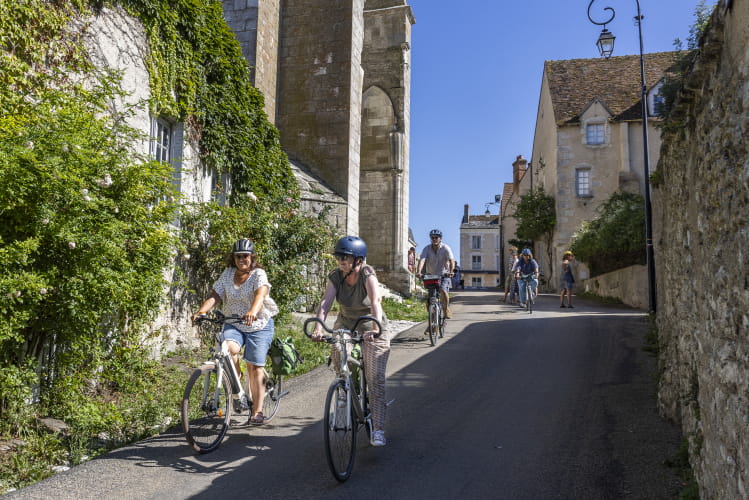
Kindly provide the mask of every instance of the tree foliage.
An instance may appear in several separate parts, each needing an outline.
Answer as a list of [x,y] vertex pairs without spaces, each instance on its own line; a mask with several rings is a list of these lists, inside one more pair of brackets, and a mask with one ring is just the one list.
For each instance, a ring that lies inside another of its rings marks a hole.
[[[283,311],[290,311],[301,295],[320,296],[311,272],[323,269],[333,236],[323,218],[299,213],[299,192],[275,130],[262,111],[262,96],[249,83],[249,69],[236,41],[221,17],[221,2],[214,0],[113,0],[110,4],[124,5],[144,22],[151,47],[149,65],[154,93],[151,111],[184,121],[188,137],[199,146],[201,163],[217,172],[231,175],[233,189],[227,206],[185,204],[173,190],[173,168],[134,153],[145,138],[126,125],[133,110],[125,107],[117,76],[93,67],[83,47],[88,6],[101,7],[102,1],[19,0],[0,4],[0,299],[0,436],[28,434],[35,413],[64,419],[70,428],[69,457],[73,461],[75,443],[86,448],[91,437],[105,433],[114,444],[142,435],[172,419],[178,406],[167,395],[146,394],[159,379],[146,342],[151,323],[169,297],[165,292],[170,285],[208,287],[216,277],[226,251],[236,237],[253,237],[273,284],[273,294]],[[169,283],[167,272],[176,262],[182,272],[180,283]],[[130,399],[138,399],[137,409],[122,410]],[[179,215],[180,230],[171,225]]]
[[171,167],[133,154],[132,144],[140,138],[138,132],[125,125],[128,110],[114,111],[110,104],[121,97],[116,76],[97,72],[87,61],[76,34],[64,28],[75,12],[64,2],[57,4],[29,0],[0,13],[9,27],[0,64],[0,110],[0,282],[0,380],[0,431],[11,431],[23,424],[14,413],[35,397],[67,418],[93,382],[107,377],[98,373],[140,346],[145,325],[153,319],[163,301],[164,268],[170,264],[176,240],[167,227],[174,214]]
[[583,223],[573,241],[571,248],[578,260],[587,263],[593,276],[636,264],[644,264],[646,259],[645,246],[645,222],[644,199],[640,194],[624,193],[614,193],[599,209],[599,215],[593,220]]
[[546,245],[549,270],[553,274],[552,249],[551,243],[556,225],[556,216],[555,201],[552,195],[545,193],[544,187],[540,187],[521,196],[515,211],[515,216],[518,221],[515,242],[519,243],[525,241],[543,241]]

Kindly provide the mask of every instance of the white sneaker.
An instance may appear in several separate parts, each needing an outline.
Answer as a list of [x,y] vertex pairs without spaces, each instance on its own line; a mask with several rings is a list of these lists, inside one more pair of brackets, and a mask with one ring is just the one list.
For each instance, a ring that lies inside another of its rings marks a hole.
[[386,444],[385,434],[383,430],[376,430],[372,432],[370,442],[371,446],[378,447],[385,446]]

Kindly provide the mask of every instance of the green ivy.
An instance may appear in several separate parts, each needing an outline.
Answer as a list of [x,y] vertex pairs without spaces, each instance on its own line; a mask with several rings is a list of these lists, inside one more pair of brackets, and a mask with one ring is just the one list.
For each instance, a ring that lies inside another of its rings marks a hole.
[[[185,283],[203,297],[224,265],[222,260],[235,238],[252,237],[273,285],[272,293],[285,314],[298,305],[312,307],[319,298],[334,238],[323,213],[317,216],[300,213],[298,188],[278,140],[278,133],[263,114],[263,97],[249,83],[249,68],[221,15],[221,2],[212,0],[74,1],[19,0],[0,3],[0,298],[0,437],[23,435],[29,444],[14,454],[10,465],[0,456],[1,489],[9,483],[17,487],[44,476],[36,463],[25,463],[29,455],[57,456],[61,445],[73,464],[93,449],[107,449],[160,429],[176,416],[179,394],[150,391],[168,376],[147,350],[149,326],[168,298],[165,271],[177,264]],[[153,113],[184,121],[189,139],[199,146],[201,162],[215,172],[229,174],[233,182],[228,205],[183,203],[173,191],[171,166],[137,156],[133,145],[147,138],[125,125],[133,109],[112,110],[111,102],[124,103],[118,76],[93,67],[84,50],[85,18],[105,4],[124,6],[144,23],[149,39]],[[71,427],[66,439],[46,439],[34,420],[37,415],[60,417]],[[169,224],[180,216],[179,235]],[[79,29],[68,29],[74,19]],[[50,454],[34,447],[49,447]]]
[[222,1],[218,0],[118,0],[121,4],[144,24],[150,48],[147,64],[150,75],[153,113],[177,118],[186,124],[189,137],[196,138],[200,145],[201,161],[221,173],[228,172],[231,176],[234,193],[241,195],[247,192],[274,198],[291,195],[298,199],[298,188],[285,155],[280,146],[278,132],[268,121],[263,109],[263,96],[251,83],[249,66],[233,33],[223,19]]
[[27,403],[37,397],[48,410],[67,405],[74,393],[91,396],[91,390],[109,385],[108,373],[100,374],[98,370],[122,359],[116,349],[123,345],[140,345],[144,332],[164,302],[164,269],[170,265],[176,240],[167,228],[175,213],[171,166],[136,157],[132,144],[143,139],[138,132],[124,125],[130,110],[112,111],[110,103],[122,99],[117,76],[98,72],[90,65],[81,49],[80,34],[65,28],[76,13],[74,4],[25,0],[0,13],[5,27],[0,68],[4,84],[0,90],[0,199],[0,353],[1,376],[12,383],[0,387],[0,433],[18,432],[25,423],[8,414],[14,410],[15,398],[34,387],[24,398]]

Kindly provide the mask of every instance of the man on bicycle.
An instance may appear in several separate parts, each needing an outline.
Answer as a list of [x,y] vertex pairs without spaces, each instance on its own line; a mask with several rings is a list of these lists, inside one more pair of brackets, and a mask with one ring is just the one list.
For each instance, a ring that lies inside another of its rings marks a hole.
[[[440,296],[442,305],[446,318],[451,318],[451,311],[449,307],[449,291],[451,283],[451,278],[455,271],[455,262],[453,253],[450,247],[442,242],[442,232],[438,229],[434,229],[430,231],[430,237],[431,243],[424,248],[420,255],[420,260],[418,265],[417,276],[422,277],[422,270],[426,269],[426,274],[430,274],[440,276]],[[426,305],[428,310],[428,302]]]
[[[539,268],[538,264],[533,257],[531,250],[528,248],[524,248],[521,253],[521,257],[514,266],[513,271],[518,282],[520,301],[520,307],[525,307],[525,302],[536,295],[538,284]],[[531,286],[531,296],[527,297],[528,292],[527,287],[527,283],[522,277],[532,275]]]

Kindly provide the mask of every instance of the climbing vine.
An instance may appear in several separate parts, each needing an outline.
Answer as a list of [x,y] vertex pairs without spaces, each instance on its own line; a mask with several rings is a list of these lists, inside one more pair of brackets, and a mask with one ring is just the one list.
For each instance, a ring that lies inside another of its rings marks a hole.
[[144,24],[150,49],[147,59],[152,95],[151,107],[154,114],[169,116],[184,122],[189,136],[199,143],[202,162],[218,172],[231,174],[234,193],[254,192],[259,196],[274,198],[279,201],[288,196],[298,197],[298,189],[285,155],[281,149],[277,130],[268,121],[263,111],[263,96],[251,83],[249,66],[234,35],[223,19],[221,0],[117,0]]
[[[165,302],[168,282],[164,271],[177,263],[187,281],[208,287],[231,240],[244,235],[253,238],[273,284],[273,295],[287,313],[301,296],[320,296],[311,273],[325,267],[333,235],[321,217],[300,213],[299,192],[275,130],[262,112],[263,98],[249,83],[249,68],[221,15],[221,2],[213,0],[18,0],[0,2],[0,441],[23,436],[25,443],[10,460],[0,452],[1,492],[49,475],[51,469],[23,470],[24,457],[41,449],[49,450],[49,459],[76,463],[93,449],[105,449],[154,431],[175,416],[177,398],[166,391],[148,391],[165,377],[145,346],[152,322]],[[232,187],[227,204],[186,204],[173,191],[173,167],[138,155],[134,146],[148,138],[126,125],[133,110],[124,105],[119,76],[90,64],[83,42],[90,16],[121,5],[144,23],[150,46],[148,63],[153,94],[151,112],[183,121],[190,140],[198,146],[203,166],[231,177]],[[38,414],[63,419],[69,430],[64,437],[39,431]],[[170,225],[178,215],[182,232]]]

